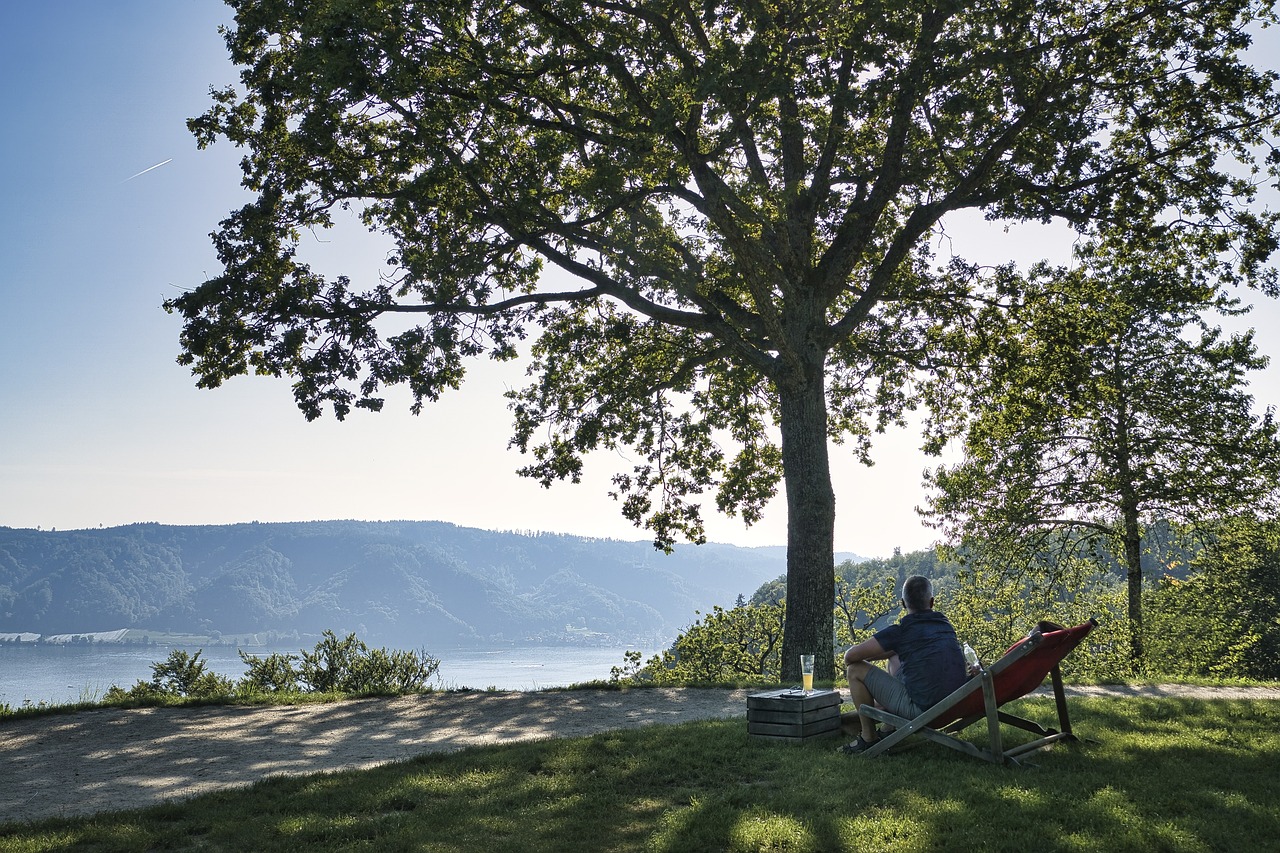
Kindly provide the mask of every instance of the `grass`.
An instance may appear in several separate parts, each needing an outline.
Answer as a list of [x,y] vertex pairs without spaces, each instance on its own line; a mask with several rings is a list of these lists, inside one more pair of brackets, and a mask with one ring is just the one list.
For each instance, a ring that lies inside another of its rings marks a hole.
[[[1034,755],[1035,768],[996,767],[930,744],[879,759],[848,758],[835,753],[836,739],[782,747],[749,740],[742,720],[698,723],[432,755],[374,770],[275,780],[151,809],[24,825],[0,825],[0,851],[86,850],[531,851],[992,851],[1223,851],[1280,845],[1280,799],[1274,795],[1280,758],[1280,701],[1105,699],[1071,700],[1076,731],[1100,743],[1060,745]],[[1013,712],[1052,723],[1052,701],[1033,697],[1014,704]]]

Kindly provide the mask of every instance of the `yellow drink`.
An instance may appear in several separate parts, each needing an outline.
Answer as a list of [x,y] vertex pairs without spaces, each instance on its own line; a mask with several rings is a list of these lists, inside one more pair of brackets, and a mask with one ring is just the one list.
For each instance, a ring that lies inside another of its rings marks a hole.
[[803,688],[806,692],[813,690],[814,659],[814,655],[802,654],[800,658]]

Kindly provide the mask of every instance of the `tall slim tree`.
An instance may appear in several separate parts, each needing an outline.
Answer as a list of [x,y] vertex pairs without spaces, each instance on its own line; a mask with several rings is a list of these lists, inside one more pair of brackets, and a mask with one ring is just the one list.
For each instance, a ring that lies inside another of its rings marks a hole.
[[[531,334],[531,384],[514,395],[515,445],[533,456],[524,473],[544,483],[578,477],[587,450],[626,446],[640,461],[614,479],[624,515],[652,530],[659,545],[702,537],[701,496],[751,522],[785,479],[788,517],[788,595],[783,677],[794,678],[800,651],[818,653],[819,677],[831,677],[834,509],[827,442],[849,439],[865,458],[874,429],[901,416],[929,341],[922,331],[972,296],[930,271],[929,238],[946,214],[972,208],[1001,219],[1125,220],[1138,232],[1173,207],[1203,221],[1251,230],[1260,256],[1271,250],[1268,222],[1234,215],[1253,193],[1236,162],[1252,163],[1280,114],[1275,75],[1245,64],[1246,26],[1271,17],[1271,0],[1025,0],[849,2],[845,0],[382,0],[229,0],[237,19],[225,36],[242,85],[214,92],[214,106],[189,124],[203,146],[223,137],[246,149],[243,183],[257,198],[227,218],[213,237],[224,271],[166,306],[183,317],[182,357],[206,388],[250,371],[293,378],[295,399],[307,417],[382,407],[382,387],[404,382],[421,405],[462,382],[468,357],[514,358]],[[298,257],[300,233],[330,226],[341,208],[395,243],[383,274],[322,275]],[[569,284],[547,284],[546,269],[558,269]]]
[[931,472],[931,513],[952,538],[979,553],[1021,556],[1022,562],[1051,553],[1070,558],[1102,542],[1112,546],[1126,569],[1132,660],[1142,658],[1143,530],[1155,522],[1174,521],[1188,527],[1218,521],[1244,508],[1259,511],[1275,507],[1280,473],[1280,441],[1271,409],[1257,415],[1246,377],[1268,363],[1257,353],[1252,331],[1228,336],[1207,321],[1213,313],[1243,314],[1214,271],[1231,278],[1231,271],[1181,244],[1172,228],[1162,240],[1135,248],[1122,236],[1083,245],[1072,268],[1038,267],[1029,274],[1001,336],[988,327],[982,357],[964,390],[971,401],[962,463]]

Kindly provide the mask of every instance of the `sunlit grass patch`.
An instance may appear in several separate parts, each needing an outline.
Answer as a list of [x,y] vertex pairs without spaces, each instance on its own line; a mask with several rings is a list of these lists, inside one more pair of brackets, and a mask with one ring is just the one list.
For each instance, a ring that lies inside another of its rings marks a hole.
[[735,851],[794,851],[798,853],[808,853],[822,850],[809,823],[793,816],[773,814],[761,809],[753,809],[739,816],[729,829],[729,849]]
[[[1096,743],[1057,746],[1030,757],[1039,767],[998,767],[928,743],[901,754],[872,759],[837,755],[838,738],[795,746],[764,745],[748,739],[741,719],[655,727],[580,738],[475,748],[451,754],[432,754],[366,771],[280,779],[141,811],[25,826],[0,826],[0,851],[136,850],[385,851],[682,851],[1187,850],[1257,849],[1258,839],[1280,838],[1280,811],[1274,791],[1280,752],[1280,702],[1089,699],[1071,702],[1076,731]],[[1023,715],[1053,712],[1038,699],[1010,709]]]

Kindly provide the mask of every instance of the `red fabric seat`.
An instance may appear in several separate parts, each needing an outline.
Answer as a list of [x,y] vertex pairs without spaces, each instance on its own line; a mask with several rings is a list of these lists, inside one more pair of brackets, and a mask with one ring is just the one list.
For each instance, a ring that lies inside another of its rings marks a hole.
[[[996,706],[1000,706],[1029,694],[1039,688],[1055,667],[1070,654],[1097,624],[1094,619],[1077,626],[1055,630],[1045,633],[1034,632],[1014,643],[990,669],[994,682]],[[982,691],[974,691],[962,699],[942,718],[935,718],[933,728],[939,728],[957,720],[984,714],[984,701]],[[1027,643],[1034,643],[1034,649],[1024,654],[1017,654]]]

